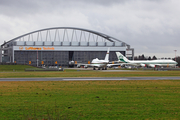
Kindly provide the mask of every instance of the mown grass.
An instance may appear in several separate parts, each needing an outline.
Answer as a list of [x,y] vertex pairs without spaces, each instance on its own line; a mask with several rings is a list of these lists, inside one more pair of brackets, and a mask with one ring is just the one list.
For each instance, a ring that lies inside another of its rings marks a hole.
[[167,119],[171,120],[180,118],[180,81],[165,81],[160,81],[53,81],[35,82],[31,81],[27,82],[0,82],[0,118],[3,119],[36,119],[40,120],[45,119],[49,120],[52,119],[77,119],[81,120],[88,119],[150,119]]
[[136,71],[118,72],[111,72],[93,71],[69,71],[67,70],[63,72],[62,71],[48,72],[16,72],[0,72],[0,78],[16,78],[38,77],[133,77],[150,76],[180,76],[180,71]]
[[37,68],[32,66],[26,65],[0,65],[0,72],[7,72],[7,71],[11,72],[15,72],[19,71],[17,72],[21,71],[21,72],[25,70],[25,68]]

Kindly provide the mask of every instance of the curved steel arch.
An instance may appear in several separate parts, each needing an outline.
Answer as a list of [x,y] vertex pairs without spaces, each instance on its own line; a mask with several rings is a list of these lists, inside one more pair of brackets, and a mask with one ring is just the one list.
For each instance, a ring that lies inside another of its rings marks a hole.
[[[12,41],[14,41],[28,35],[38,32],[50,30],[57,29],[71,29],[84,31],[95,34],[104,38],[107,40],[109,40],[111,42],[116,42],[114,41],[122,42],[124,42],[108,35],[98,32],[86,29],[79,28],[73,27],[54,27],[52,28],[48,28],[35,31],[25,34],[10,40],[7,42],[6,42],[2,45],[0,46],[3,46],[8,43]],[[130,46],[128,44],[125,45]]]

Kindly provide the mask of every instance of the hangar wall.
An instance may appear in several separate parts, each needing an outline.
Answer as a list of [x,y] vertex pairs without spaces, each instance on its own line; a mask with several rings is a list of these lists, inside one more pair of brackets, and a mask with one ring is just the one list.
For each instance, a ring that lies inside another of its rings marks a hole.
[[29,43],[20,41],[12,44],[17,46],[12,46],[12,50],[14,55],[13,54],[11,58],[13,58],[10,62],[22,64],[27,64],[36,65],[41,66],[39,65],[54,66],[54,65],[61,66],[67,66],[69,65],[69,61],[76,61],[79,63],[88,63],[88,61],[93,61],[91,60],[95,58],[104,59],[105,56],[108,48],[110,48],[110,61],[116,61],[117,59],[115,52],[118,51],[124,52],[122,53],[125,54],[126,48],[126,47],[119,43],[115,43],[107,42],[106,43],[100,42],[102,43],[95,42],[87,43],[87,42],[82,45],[80,43],[76,42],[78,44],[68,42],[64,42],[66,43],[66,45],[60,42],[56,42],[56,44],[53,42],[48,42],[48,44],[45,42],[27,42]]

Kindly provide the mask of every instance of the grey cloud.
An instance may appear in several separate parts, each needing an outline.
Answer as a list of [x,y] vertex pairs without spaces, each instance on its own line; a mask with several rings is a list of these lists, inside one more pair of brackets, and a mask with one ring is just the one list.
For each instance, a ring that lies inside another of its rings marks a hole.
[[135,48],[135,54],[141,54],[141,52],[148,53],[148,54],[152,53],[168,53],[168,51],[173,51],[169,49],[176,49],[180,50],[178,45],[180,36],[180,19],[179,14],[180,10],[179,5],[180,2],[176,0],[172,1],[166,0],[65,0],[52,0],[54,1],[46,0],[33,0],[29,1],[21,0],[15,0],[11,1],[7,0],[0,0],[0,25],[1,41],[8,40],[28,32],[44,28],[51,27],[71,26],[76,27],[84,28],[93,30],[107,34],[121,40],[131,45],[131,47]]
[[[131,3],[135,4],[139,2],[139,1],[143,2],[140,0],[135,1],[133,0],[75,0],[51,0],[32,0],[28,1],[24,0],[12,0],[14,1],[6,0],[1,0],[0,3],[0,14],[5,14],[11,16],[16,16],[36,14],[40,13],[56,11],[56,12],[61,11],[75,9],[80,10],[82,9],[86,11],[87,9],[90,10],[91,10],[97,7],[97,6],[108,7],[113,6],[111,5],[116,5],[120,4],[124,5],[126,3]],[[151,0],[144,0],[147,1],[153,1]],[[148,7],[147,5],[146,7]]]
[[22,14],[24,15],[31,14],[35,13],[38,9],[38,5],[37,2],[36,2],[32,0],[33,1],[28,1],[28,2],[24,0],[15,0],[11,1],[7,0],[8,1],[4,0],[1,0],[0,3],[0,14],[4,14],[5,15],[14,17],[14,16],[18,17],[16,16],[21,16]]

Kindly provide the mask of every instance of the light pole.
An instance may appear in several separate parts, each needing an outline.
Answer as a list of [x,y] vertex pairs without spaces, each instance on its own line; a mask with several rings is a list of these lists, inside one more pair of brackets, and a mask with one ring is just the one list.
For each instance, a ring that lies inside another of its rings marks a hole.
[[37,68],[38,66],[38,49],[37,51]]
[[174,50],[175,52],[175,62],[176,60],[176,51],[178,50]]

